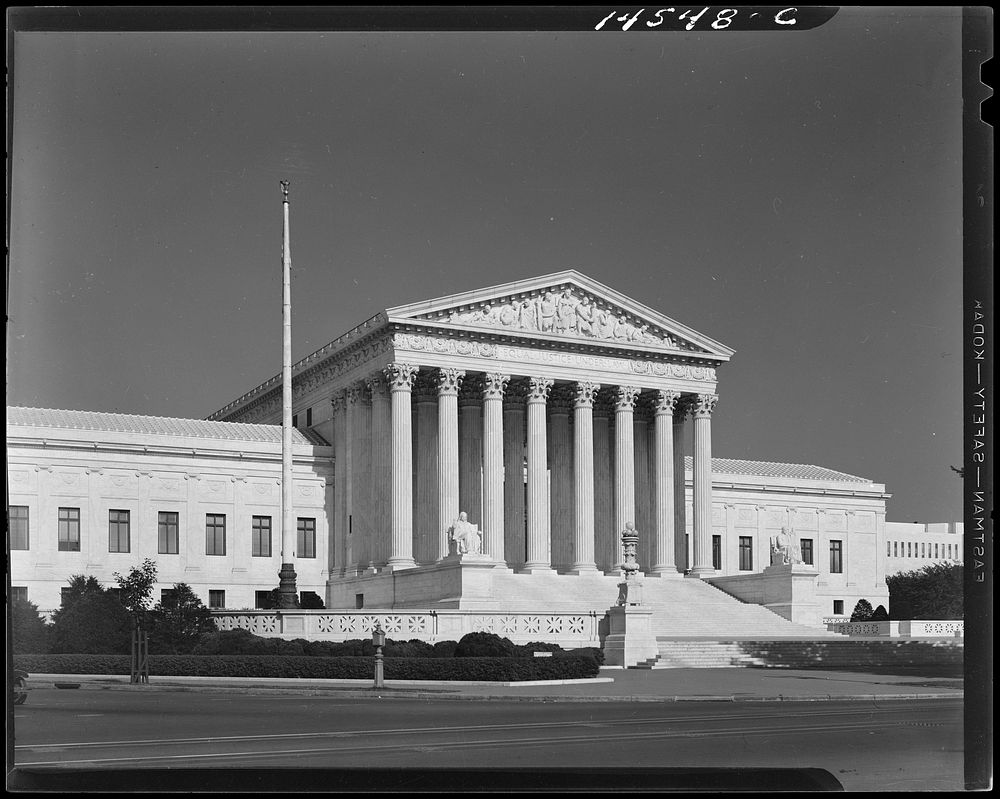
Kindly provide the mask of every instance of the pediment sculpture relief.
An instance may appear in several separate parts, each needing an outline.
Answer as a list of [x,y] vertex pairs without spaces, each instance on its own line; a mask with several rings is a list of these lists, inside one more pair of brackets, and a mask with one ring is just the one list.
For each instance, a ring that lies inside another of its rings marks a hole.
[[687,349],[689,345],[668,335],[653,331],[644,323],[637,324],[618,310],[593,300],[588,295],[579,296],[570,289],[551,291],[533,297],[488,303],[470,310],[453,312],[447,317],[448,323],[482,325],[526,331],[580,336],[587,338]]

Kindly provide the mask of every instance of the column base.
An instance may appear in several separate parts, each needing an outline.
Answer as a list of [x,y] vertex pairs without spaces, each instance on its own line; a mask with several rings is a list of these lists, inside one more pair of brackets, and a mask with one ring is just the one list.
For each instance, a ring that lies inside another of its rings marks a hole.
[[712,577],[716,576],[716,569],[709,567],[697,567],[689,570],[685,575],[685,577],[698,578]]
[[416,568],[417,566],[416,561],[412,560],[402,560],[394,562],[390,560],[386,565],[385,571],[392,572]]
[[581,566],[573,565],[566,573],[571,575],[584,576],[594,576],[603,575],[603,572],[593,565],[579,565]]
[[547,564],[526,564],[518,569],[516,573],[521,574],[557,574],[557,571]]
[[665,567],[656,567],[646,574],[649,577],[658,578],[681,577],[685,575],[680,571],[675,566],[669,566]]

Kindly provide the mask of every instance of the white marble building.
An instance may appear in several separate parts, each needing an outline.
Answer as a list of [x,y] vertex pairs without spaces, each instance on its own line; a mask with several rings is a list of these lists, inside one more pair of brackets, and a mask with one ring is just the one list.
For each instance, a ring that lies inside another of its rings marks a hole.
[[930,523],[887,522],[885,551],[886,561],[886,571],[888,575],[922,569],[926,566],[938,563],[963,563],[964,524],[960,522]]
[[[569,271],[385,310],[298,363],[293,368],[293,412],[300,431],[295,452],[296,517],[314,522],[314,545],[294,558],[299,590],[317,591],[331,607],[505,608],[607,606],[620,572],[619,532],[632,520],[640,532],[639,562],[657,597],[686,576],[816,626],[822,617],[851,611],[858,598],[887,603],[885,487],[867,479],[815,466],[713,458],[712,416],[720,399],[718,376],[733,350],[577,272]],[[200,421],[8,408],[11,509],[27,508],[27,550],[14,549],[12,583],[43,607],[58,601],[58,588],[70,574],[87,572],[104,579],[148,556],[157,560],[165,584],[183,580],[216,605],[253,607],[258,593],[277,585],[279,531],[272,531],[271,556],[255,554],[263,516],[280,523],[280,375]],[[803,557],[793,576],[770,569],[771,541],[783,527],[794,534]],[[462,511],[481,533],[478,552],[458,555],[448,532]],[[177,552],[158,552],[164,513],[179,526]],[[126,553],[113,540],[123,523],[114,511],[127,511],[135,542]],[[223,555],[211,552],[221,517],[227,544]],[[799,612],[771,589],[778,583],[793,591]],[[72,528],[81,549],[69,551],[60,542]]]

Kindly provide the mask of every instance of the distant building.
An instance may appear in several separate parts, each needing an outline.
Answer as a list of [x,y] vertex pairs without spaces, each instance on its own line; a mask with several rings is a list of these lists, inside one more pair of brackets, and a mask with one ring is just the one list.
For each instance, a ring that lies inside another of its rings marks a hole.
[[959,563],[963,561],[964,524],[960,522],[930,523],[922,523],[886,522],[886,575],[917,570],[931,564],[944,562]]

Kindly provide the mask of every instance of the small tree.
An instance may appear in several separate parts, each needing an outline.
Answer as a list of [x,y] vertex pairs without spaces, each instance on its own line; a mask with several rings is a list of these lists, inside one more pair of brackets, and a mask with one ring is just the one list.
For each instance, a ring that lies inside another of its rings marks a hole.
[[174,584],[173,590],[167,593],[149,614],[149,633],[152,647],[155,652],[162,654],[188,654],[192,652],[203,633],[210,633],[216,631],[210,610],[204,606],[200,599],[187,584]]
[[57,653],[104,654],[120,654],[128,651],[129,633],[129,618],[125,609],[115,596],[106,590],[95,578],[90,576],[77,575],[71,577],[60,608],[53,613],[51,652]]
[[13,647],[13,651],[19,654],[44,654],[49,652],[50,640],[50,627],[39,613],[36,605],[26,600],[15,600],[11,606],[11,632]]
[[885,607],[881,604],[873,611],[870,621],[889,621],[889,616]]
[[851,622],[858,622],[869,621],[871,618],[873,613],[873,609],[869,601],[863,598],[858,601],[853,610],[851,616]]
[[139,567],[134,567],[125,575],[113,573],[119,585],[119,600],[131,617],[131,647],[132,661],[130,682],[135,683],[148,683],[148,634],[146,628],[146,616],[157,574],[156,564],[151,559],[145,559]]

